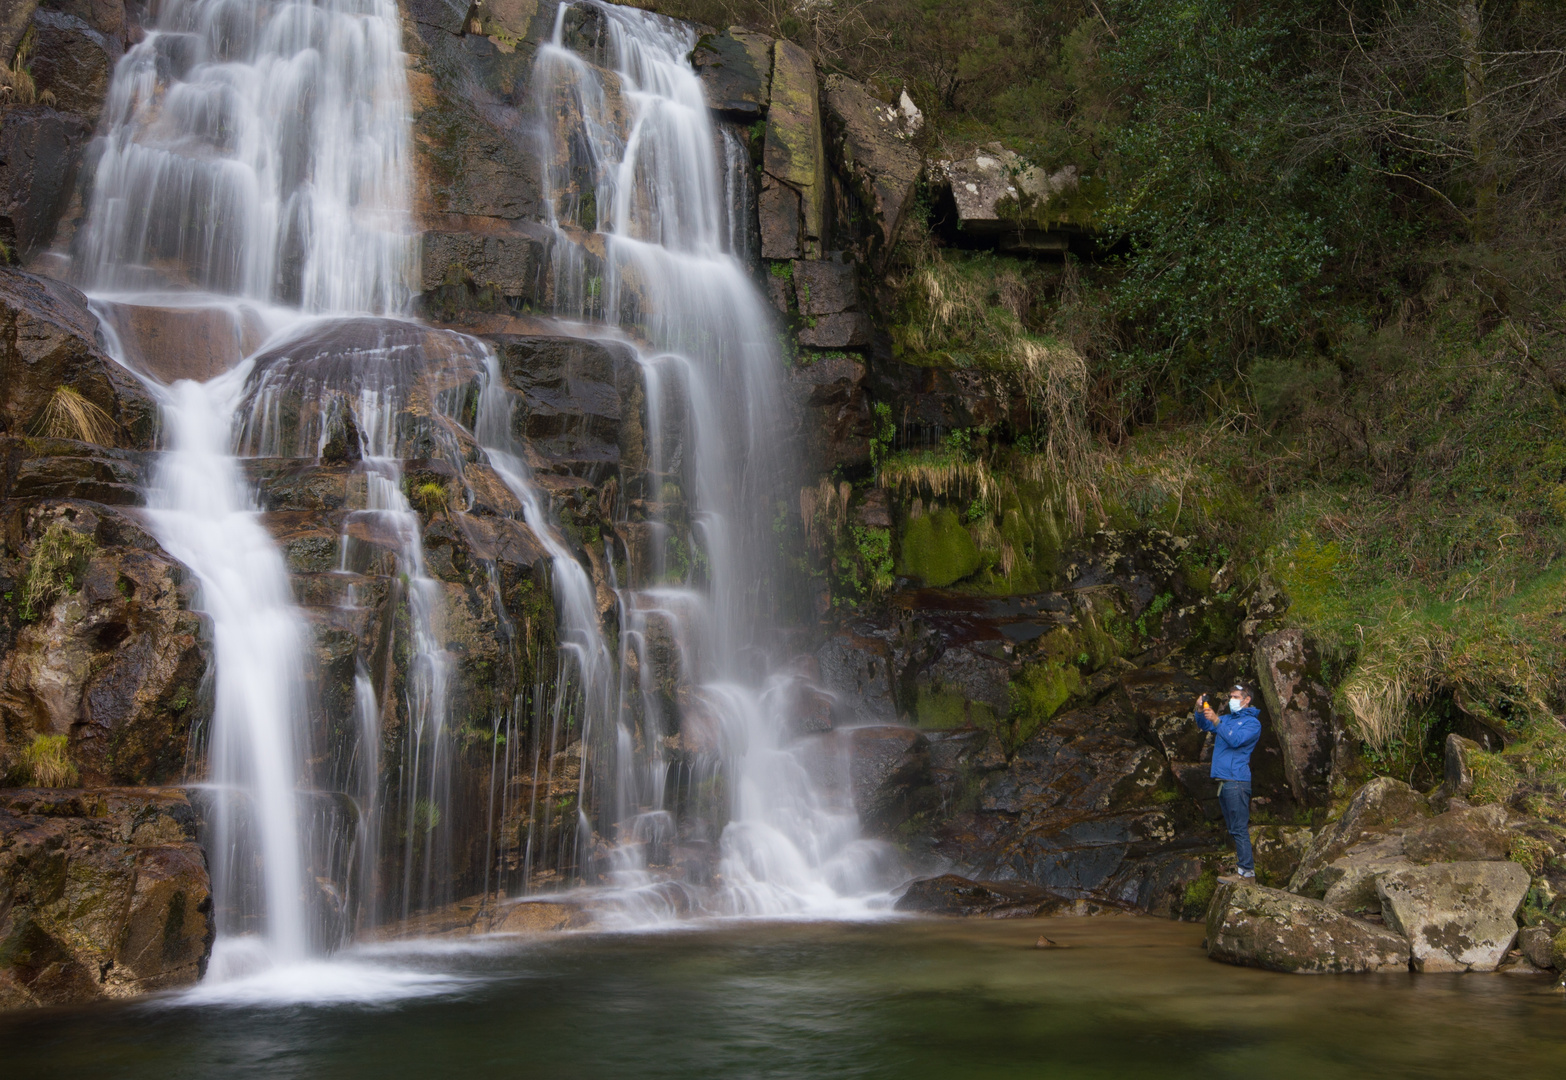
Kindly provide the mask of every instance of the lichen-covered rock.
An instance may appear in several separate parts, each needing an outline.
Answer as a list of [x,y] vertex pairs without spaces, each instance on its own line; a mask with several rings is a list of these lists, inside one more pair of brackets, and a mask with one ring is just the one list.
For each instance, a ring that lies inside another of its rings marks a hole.
[[1353,847],[1326,867],[1318,876],[1317,880],[1327,885],[1323,900],[1330,906],[1347,913],[1379,912],[1381,904],[1376,885],[1379,876],[1388,872],[1409,868],[1416,865],[1404,855],[1402,836],[1393,836],[1367,841]]
[[[49,434],[46,413],[60,388],[68,388],[102,415],[103,432],[73,430],[68,437],[137,449],[150,448],[157,425],[157,406],[136,378],[104,353],[99,342],[97,320],[87,307],[86,297],[69,285],[8,268],[0,268],[0,432],[14,435]],[[58,421],[69,428],[71,417]]]
[[210,886],[204,855],[196,842],[196,816],[181,790],[111,788],[92,790],[0,789],[0,1008],[73,1003],[108,997],[125,997],[195,983],[204,972],[214,935]]
[[895,244],[922,169],[921,155],[908,138],[913,134],[907,113],[876,100],[862,85],[841,75],[830,75],[823,84],[824,112],[834,163],[869,214],[871,228],[867,246],[871,260],[879,265]]
[[1431,810],[1428,799],[1402,781],[1382,776],[1367,783],[1356,792],[1341,815],[1320,831],[1289,884],[1290,891],[1318,898],[1323,897],[1330,882],[1320,877],[1322,871],[1352,847],[1368,839],[1377,839],[1395,832],[1400,832],[1430,816]]
[[918,880],[911,883],[895,905],[897,911],[960,916],[984,916],[992,918],[1035,917],[1049,913],[1070,902],[1046,889],[1020,882],[975,881],[953,874],[947,874],[938,877]]
[[709,106],[715,110],[749,122],[757,119],[766,110],[770,95],[773,59],[773,38],[738,27],[729,27],[725,32],[701,36],[691,55],[691,62],[702,81]]
[[1255,884],[1221,884],[1213,897],[1207,920],[1207,952],[1211,958],[1229,963],[1291,973],[1319,974],[1371,972],[1408,967],[1410,943],[1397,933],[1353,919],[1319,901]]
[[1403,850],[1412,861],[1419,863],[1482,861],[1494,861],[1506,858],[1510,833],[1507,827],[1507,813],[1504,807],[1492,805],[1479,807],[1456,807],[1408,829],[1403,836]]
[[1053,228],[1062,216],[1053,206],[1079,187],[1078,169],[1070,165],[1052,174],[1030,164],[999,143],[990,143],[963,157],[939,162],[939,172],[949,186],[956,220],[964,234],[993,239],[1002,250],[1036,253],[1065,251],[1068,245],[1065,233]]
[[775,42],[771,94],[764,139],[763,178],[760,200],[762,256],[769,259],[819,258],[825,233],[826,189],[826,166],[814,63],[809,53],[785,39]]
[[1457,797],[1464,798],[1471,794],[1474,784],[1472,757],[1484,750],[1479,744],[1454,732],[1448,735],[1444,747],[1444,776],[1441,791],[1447,798]]
[[1517,933],[1515,917],[1531,882],[1527,871],[1513,862],[1461,862],[1438,864],[1388,872],[1376,879],[1385,923],[1405,935],[1411,943],[1414,967],[1423,971],[1494,971],[1511,947]]
[[1289,881],[1314,837],[1309,827],[1296,826],[1264,825],[1251,827],[1250,832],[1255,860],[1255,868],[1260,884],[1281,887]]
[[1258,642],[1254,654],[1259,683],[1282,756],[1285,776],[1296,801],[1306,805],[1320,805],[1326,803],[1334,743],[1334,724],[1331,694],[1321,676],[1320,659],[1308,644],[1302,630],[1288,629],[1267,634]]

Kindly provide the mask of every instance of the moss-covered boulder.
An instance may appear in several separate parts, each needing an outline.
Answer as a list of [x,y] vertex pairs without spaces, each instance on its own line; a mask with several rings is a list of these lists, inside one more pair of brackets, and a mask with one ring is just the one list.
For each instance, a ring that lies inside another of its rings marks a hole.
[[915,578],[932,587],[945,587],[966,578],[979,569],[983,559],[969,532],[953,509],[941,508],[932,512],[911,518],[902,533],[898,571],[905,576]]
[[1319,901],[1252,883],[1219,884],[1210,906],[1207,921],[1207,954],[1213,959],[1233,964],[1301,974],[1357,973],[1406,969],[1410,959],[1409,941],[1393,931],[1351,918]]

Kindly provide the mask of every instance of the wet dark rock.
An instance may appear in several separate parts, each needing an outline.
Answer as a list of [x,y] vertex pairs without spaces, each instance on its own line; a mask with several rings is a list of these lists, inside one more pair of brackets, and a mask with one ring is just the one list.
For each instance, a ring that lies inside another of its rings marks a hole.
[[180,789],[107,788],[94,790],[0,789],[0,941],[0,1008],[76,1003],[135,995],[192,984],[204,973],[213,938],[210,883],[203,853],[196,841],[197,817]]
[[13,435],[40,433],[45,411],[58,388],[67,386],[109,417],[110,445],[139,449],[150,448],[157,423],[157,405],[133,376],[104,353],[99,343],[97,323],[80,292],[62,282],[0,267],[0,430]]
[[812,317],[852,311],[859,307],[856,269],[852,264],[829,260],[796,260],[793,264],[793,279],[799,313],[804,316]]
[[9,105],[0,128],[0,236],[17,260],[25,261],[50,245],[62,216],[66,213],[74,191],[82,155],[94,128],[86,118],[49,105]]
[[1404,833],[1402,841],[1405,854],[1416,863],[1490,861],[1506,859],[1510,834],[1507,825],[1507,813],[1504,807],[1494,805],[1479,807],[1457,807],[1413,826]]
[[34,39],[29,65],[38,93],[50,92],[54,95],[57,108],[80,116],[90,125],[95,124],[107,93],[110,77],[120,48],[82,18],[61,12],[41,9],[33,15]]
[[867,464],[870,456],[871,412],[862,385],[865,369],[860,362],[846,355],[836,355],[798,364],[789,370],[788,383],[799,418],[798,429],[807,459],[817,471],[826,472],[839,465],[852,466]]
[[864,86],[841,75],[831,75],[824,81],[823,94],[827,136],[833,152],[833,162],[862,206],[868,210],[871,223],[868,249],[877,265],[892,248],[912,200],[922,164],[918,150],[910,143],[908,121],[899,110],[875,100]]
[[897,709],[893,693],[893,671],[890,647],[884,638],[850,628],[837,633],[816,652],[822,685],[836,697],[841,718],[845,722],[891,721],[897,719]]
[[1290,890],[1308,896],[1323,897],[1330,882],[1322,876],[1325,869],[1355,846],[1367,840],[1381,839],[1392,833],[1399,833],[1430,816],[1431,810],[1428,799],[1405,783],[1391,778],[1382,777],[1372,780],[1357,791],[1341,815],[1322,829],[1303,858],[1289,885]]
[[1398,933],[1354,919],[1316,900],[1254,884],[1220,884],[1211,904],[1207,921],[1207,952],[1212,959],[1234,964],[1300,974],[1354,973],[1406,969],[1410,956],[1410,943]]
[[148,464],[142,453],[112,449],[71,439],[0,437],[0,453],[4,471],[0,476],[0,490],[8,499],[84,500],[108,505],[135,506],[143,503]]
[[959,729],[952,731],[927,731],[926,735],[930,750],[931,776],[945,805],[955,804],[965,799],[970,789],[976,789],[988,774],[1005,769],[1007,763],[995,734],[979,729]]
[[977,810],[958,814],[936,833],[936,851],[972,877],[1026,881],[1072,897],[1100,897],[1134,904],[1143,888],[1141,876],[1126,873],[1128,865],[1150,856],[1201,846],[1204,842],[1189,831],[1194,822],[1189,811],[1180,807],[1174,781],[1162,753],[1139,738],[1134,720],[1124,716],[1111,702],[1059,714],[1017,751],[1006,770],[990,774],[979,789]]
[[506,386],[518,392],[520,399],[512,420],[515,434],[555,470],[596,480],[603,478],[620,463],[622,426],[626,406],[621,394],[630,395],[632,382],[639,379],[636,363],[628,347],[614,343],[564,337],[500,335],[493,338]]
[[1530,885],[1529,873],[1516,863],[1504,861],[1444,863],[1389,872],[1376,879],[1386,925],[1404,934],[1411,942],[1413,966],[1420,971],[1493,971],[1505,957],[1517,934],[1516,916]]
[[701,35],[691,56],[692,65],[701,79],[709,106],[718,112],[748,121],[758,119],[767,108],[771,87],[773,39],[738,27],[731,27],[721,33]]
[[1284,774],[1295,800],[1304,805],[1326,804],[1337,727],[1330,692],[1322,679],[1320,657],[1297,628],[1267,633],[1257,644],[1254,655],[1259,685],[1282,756]]
[[897,911],[956,916],[983,916],[993,918],[1035,917],[1050,913],[1070,902],[1040,887],[1017,882],[975,881],[953,874],[914,881],[894,905]]
[[856,728],[840,734],[846,742],[849,759],[849,778],[854,804],[863,826],[872,833],[883,833],[893,829],[933,801],[930,773],[930,758],[927,740],[916,729],[888,725]]

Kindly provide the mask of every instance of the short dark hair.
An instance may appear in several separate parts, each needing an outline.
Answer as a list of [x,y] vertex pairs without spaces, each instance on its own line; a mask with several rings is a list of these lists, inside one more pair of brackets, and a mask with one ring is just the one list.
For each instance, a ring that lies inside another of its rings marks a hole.
[[1254,694],[1249,686],[1242,682],[1236,682],[1231,688],[1231,693],[1237,691],[1246,697],[1254,698]]

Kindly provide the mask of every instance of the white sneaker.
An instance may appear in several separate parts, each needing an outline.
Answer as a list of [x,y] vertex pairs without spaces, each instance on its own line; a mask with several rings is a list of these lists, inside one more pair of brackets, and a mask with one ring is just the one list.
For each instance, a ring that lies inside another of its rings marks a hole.
[[1255,880],[1255,875],[1254,871],[1248,871],[1241,869],[1236,872],[1236,875],[1243,880]]

